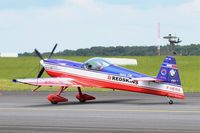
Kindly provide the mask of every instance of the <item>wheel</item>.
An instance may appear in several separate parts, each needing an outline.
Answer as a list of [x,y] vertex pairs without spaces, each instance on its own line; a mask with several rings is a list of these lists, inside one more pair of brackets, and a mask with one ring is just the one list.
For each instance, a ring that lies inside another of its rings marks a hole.
[[54,101],[51,101],[52,104],[57,104],[59,102]]
[[169,104],[173,104],[173,100],[169,100]]
[[87,102],[85,101],[87,100],[83,99],[78,100],[82,103]]

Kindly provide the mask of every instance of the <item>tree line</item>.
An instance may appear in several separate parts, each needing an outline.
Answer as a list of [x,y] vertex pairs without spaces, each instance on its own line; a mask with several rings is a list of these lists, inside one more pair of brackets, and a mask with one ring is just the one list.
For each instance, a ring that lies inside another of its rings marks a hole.
[[[158,53],[157,46],[114,46],[108,47],[98,46],[94,46],[96,47],[86,48],[82,48],[75,50],[70,50],[66,49],[66,50],[55,53],[54,55],[59,56],[153,56],[158,55]],[[175,48],[177,55],[182,55],[186,56],[195,55],[200,55],[200,44],[191,44],[189,45],[177,45]],[[170,55],[169,46],[167,45],[160,47],[160,51],[161,55]],[[28,53],[30,52],[26,52],[18,54],[20,56],[35,56],[35,54],[34,52]],[[49,55],[49,52],[46,52],[41,55],[45,56]]]

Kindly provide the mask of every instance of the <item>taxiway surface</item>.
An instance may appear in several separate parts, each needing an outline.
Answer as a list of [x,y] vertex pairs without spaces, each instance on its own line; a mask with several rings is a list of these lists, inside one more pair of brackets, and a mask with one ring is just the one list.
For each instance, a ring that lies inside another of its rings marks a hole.
[[108,132],[120,132],[155,133],[172,132],[179,133],[200,133],[200,94],[186,94],[186,99],[182,101],[180,100],[175,100],[173,105],[168,105],[166,98],[162,97],[126,92],[115,92],[87,92],[97,98],[96,100],[84,103],[80,103],[74,98],[75,92],[66,92],[62,95],[69,99],[69,102],[56,105],[51,105],[46,98],[50,92],[39,92],[35,93],[27,92],[0,92],[0,132],[13,132],[17,133],[38,132],[40,133],[47,132],[53,133],[58,132],[89,132],[93,133]]

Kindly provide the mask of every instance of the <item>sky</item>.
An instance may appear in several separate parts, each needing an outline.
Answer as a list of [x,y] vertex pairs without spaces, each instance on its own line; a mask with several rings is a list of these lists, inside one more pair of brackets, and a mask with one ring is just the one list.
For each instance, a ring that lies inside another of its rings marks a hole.
[[[161,38],[170,33],[179,36],[183,42],[179,45],[184,45],[194,43],[200,43],[200,0],[0,0],[0,52],[4,53],[6,52],[13,53],[32,52],[36,48],[42,52],[49,52],[57,42],[58,44],[57,52],[68,49],[88,48],[94,46],[119,46],[164,45],[168,42]],[[158,23],[160,23],[160,40],[158,36]]]

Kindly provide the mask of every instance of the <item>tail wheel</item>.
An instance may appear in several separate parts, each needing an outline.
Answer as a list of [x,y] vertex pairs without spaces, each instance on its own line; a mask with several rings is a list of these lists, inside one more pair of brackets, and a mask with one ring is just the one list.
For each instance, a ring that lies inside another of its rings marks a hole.
[[169,100],[169,104],[173,104],[173,100]]

